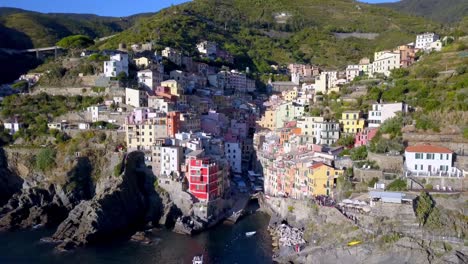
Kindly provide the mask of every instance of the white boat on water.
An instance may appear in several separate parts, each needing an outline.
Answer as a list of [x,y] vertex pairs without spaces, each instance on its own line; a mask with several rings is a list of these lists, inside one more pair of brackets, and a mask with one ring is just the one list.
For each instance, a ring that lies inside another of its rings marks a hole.
[[248,237],[252,236],[256,234],[256,231],[251,231],[253,232],[247,232],[244,234]]
[[192,264],[203,264],[203,255],[197,255],[195,256],[194,257],[192,261]]

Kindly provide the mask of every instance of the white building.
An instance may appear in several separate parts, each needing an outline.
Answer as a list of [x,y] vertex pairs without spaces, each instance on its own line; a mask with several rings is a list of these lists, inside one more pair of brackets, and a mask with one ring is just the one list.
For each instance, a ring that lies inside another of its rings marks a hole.
[[169,47],[167,47],[161,52],[162,56],[163,57],[164,57],[171,61],[177,65],[181,66],[182,64],[182,54],[178,51]]
[[88,123],[79,123],[78,125],[78,129],[83,130],[85,130],[90,129],[90,124]]
[[340,135],[340,124],[337,122],[328,122],[325,121],[321,122],[316,122],[315,125],[315,135],[314,142],[315,144],[324,145],[331,145],[335,143],[339,139]]
[[431,44],[436,41],[440,38],[438,34],[426,32],[428,33],[426,33],[418,35],[417,34],[415,47],[417,49],[427,50],[429,49]]
[[432,42],[429,46],[427,50],[430,51],[441,51],[442,49],[442,41],[440,40],[435,40],[437,41]]
[[372,64],[372,70],[371,72],[373,76],[377,73],[383,74],[386,76],[390,76],[391,72],[391,70],[400,68],[400,52],[386,51],[379,51],[381,52],[376,52],[374,55],[374,61]]
[[350,82],[354,80],[354,78],[355,78],[361,75],[361,69],[360,65],[348,65],[346,69],[346,78],[347,82]]
[[315,79],[315,93],[318,94],[316,93],[328,94],[331,90],[333,88],[337,88],[338,72],[334,71],[331,72],[323,72],[318,76]]
[[148,69],[146,70],[138,71],[137,76],[139,85],[151,90],[155,88],[160,85],[160,84],[163,80],[163,75],[160,73],[156,71],[150,70],[152,69]]
[[19,131],[22,126],[23,126],[22,123],[18,122],[18,120],[14,119],[12,121],[3,123],[4,129],[6,129],[10,131],[8,132],[12,135]]
[[203,41],[197,44],[197,50],[202,54],[210,58],[215,58],[217,53],[217,44],[214,42],[207,41]]
[[126,98],[125,104],[135,107],[145,107],[147,104],[147,94],[144,90],[138,89],[126,88],[125,90]]
[[116,77],[119,73],[124,72],[128,77],[128,54],[122,54],[121,53],[110,56],[110,60],[104,62],[104,75],[107,77]]
[[369,111],[368,118],[369,127],[373,128],[378,127],[384,122],[389,119],[395,117],[398,112],[402,112],[403,113],[408,111],[408,107],[406,104],[399,102],[401,103],[379,104],[373,104],[371,110]]
[[113,98],[113,102],[116,104],[120,104],[124,103],[124,99],[123,96],[114,96]]
[[242,151],[241,144],[237,142],[231,142],[229,143],[225,143],[225,156],[229,163],[231,167],[233,172],[237,173],[241,173],[242,171],[242,165],[241,167],[242,159]]
[[433,145],[416,145],[405,148],[405,170],[407,176],[440,176],[461,177],[462,173],[460,170],[453,166],[453,151],[447,148]]
[[176,176],[174,175],[179,175],[180,171],[180,167],[183,160],[183,151],[181,147],[177,146],[162,146],[160,151],[161,155],[161,175],[165,175],[167,176],[171,175]]
[[99,105],[97,106],[91,106],[87,108],[87,112],[91,114],[91,118],[92,122],[96,122],[99,121],[99,112],[105,111],[107,109],[105,105]]
[[173,104],[169,102],[165,99],[161,97],[157,96],[149,96],[148,99],[148,107],[151,108],[155,109],[162,112],[167,113],[173,110]]

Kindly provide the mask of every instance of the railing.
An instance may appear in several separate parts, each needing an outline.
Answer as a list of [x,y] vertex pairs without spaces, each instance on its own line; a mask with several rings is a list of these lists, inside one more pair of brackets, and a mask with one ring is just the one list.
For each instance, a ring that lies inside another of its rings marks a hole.
[[405,172],[405,176],[408,177],[438,177],[457,178],[461,178],[465,177],[465,176],[462,171],[458,170],[453,172],[442,171],[426,172],[415,172],[410,170],[406,170]]

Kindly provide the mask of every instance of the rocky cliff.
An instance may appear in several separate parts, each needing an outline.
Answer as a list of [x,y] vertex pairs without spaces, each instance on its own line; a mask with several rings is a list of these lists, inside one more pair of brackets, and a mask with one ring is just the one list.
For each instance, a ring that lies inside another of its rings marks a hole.
[[171,203],[166,203],[167,206],[163,205],[163,200],[154,189],[153,184],[154,179],[147,171],[144,161],[144,154],[139,152],[133,152],[126,157],[125,170],[123,174],[119,177],[109,178],[104,181],[95,196],[90,201],[83,201],[70,212],[67,218],[60,224],[52,238],[55,242],[60,242],[59,249],[65,249],[106,240],[117,237],[127,237],[139,229],[145,227],[147,223],[157,223],[164,218],[164,223],[170,220],[168,216],[173,209]]
[[22,187],[23,180],[8,168],[8,166],[4,151],[3,149],[0,149],[0,206],[2,206],[11,198],[13,194],[19,192]]
[[53,181],[52,176],[42,172],[34,171],[31,164],[35,154],[34,151],[10,151],[6,154],[2,150],[0,157],[1,168],[0,180],[6,184],[0,187],[4,192],[2,198],[8,199],[0,209],[0,230],[7,230],[21,228],[27,228],[39,225],[51,226],[55,226],[65,219],[69,211],[82,200],[91,198],[93,192],[90,174],[90,161],[86,158],[79,158],[71,161],[72,169],[64,174],[65,183],[61,184]]

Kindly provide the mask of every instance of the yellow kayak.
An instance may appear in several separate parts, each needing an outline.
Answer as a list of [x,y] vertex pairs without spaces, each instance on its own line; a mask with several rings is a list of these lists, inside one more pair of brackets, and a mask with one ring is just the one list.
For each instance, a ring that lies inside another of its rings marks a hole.
[[356,241],[352,241],[348,243],[348,246],[354,246],[362,243],[362,241],[354,240]]

